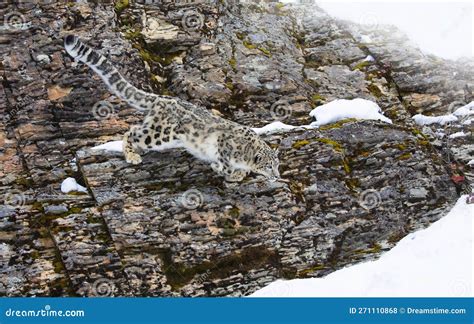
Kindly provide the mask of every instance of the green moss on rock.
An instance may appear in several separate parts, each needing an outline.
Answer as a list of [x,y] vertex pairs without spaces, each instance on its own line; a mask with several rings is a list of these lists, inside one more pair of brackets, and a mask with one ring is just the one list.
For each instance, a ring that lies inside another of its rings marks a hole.
[[343,146],[339,142],[332,140],[328,138],[319,138],[315,140],[317,141],[331,146],[332,146],[335,151],[339,152],[343,152]]
[[299,277],[308,277],[308,275],[317,271],[323,270],[326,269],[326,266],[317,264],[307,269],[306,269],[299,271],[298,276]]
[[397,160],[406,160],[411,158],[412,154],[410,152],[406,152],[408,153],[405,153],[401,155],[398,158],[397,156]]
[[117,0],[115,4],[115,10],[117,15],[119,16],[125,9],[129,7],[129,0]]
[[256,49],[257,47],[257,46],[246,40],[245,41],[244,39],[243,44],[247,49]]
[[379,253],[382,249],[380,244],[376,243],[369,248],[367,249],[362,249],[354,250],[353,253],[356,254],[368,254]]
[[228,62],[231,67],[235,72],[236,68],[237,63],[235,58],[233,58],[235,57],[231,58]]
[[368,85],[367,88],[374,97],[377,98],[377,99],[382,97],[383,95],[382,91],[380,89],[376,84],[372,83]]
[[258,51],[259,49],[265,56],[270,57],[272,56],[270,51],[267,49],[263,47],[258,47]]
[[226,88],[232,91],[234,90],[234,86],[232,82],[226,82],[225,85]]
[[265,265],[270,264],[275,266],[279,263],[277,253],[263,246],[246,248],[227,256],[219,258],[214,258],[197,265],[189,267],[183,264],[172,262],[170,251],[165,252],[162,256],[164,265],[163,269],[167,278],[168,283],[175,291],[190,282],[196,276],[206,273],[209,279],[225,278],[231,275],[237,268],[241,273],[245,273],[253,269],[257,269]]
[[307,140],[299,140],[301,141],[297,141],[292,144],[292,147],[295,149],[299,149],[304,146],[309,144],[310,142]]
[[371,63],[368,61],[363,61],[359,63],[354,66],[353,70],[361,70],[363,69]]
[[234,207],[232,208],[228,211],[228,212],[230,216],[234,218],[238,218],[240,215],[240,211],[238,207]]
[[341,128],[344,124],[357,121],[357,119],[353,118],[345,118],[347,119],[340,120],[336,122],[330,124],[324,125],[319,127],[319,130],[324,131],[332,129]]

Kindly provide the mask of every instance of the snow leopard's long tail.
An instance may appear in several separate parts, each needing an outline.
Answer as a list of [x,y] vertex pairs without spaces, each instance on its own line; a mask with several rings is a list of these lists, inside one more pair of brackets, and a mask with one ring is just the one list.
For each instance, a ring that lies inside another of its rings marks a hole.
[[138,89],[129,83],[106,58],[98,53],[93,49],[86,45],[76,36],[68,35],[64,41],[65,48],[69,55],[78,60],[86,64],[99,75],[112,92],[124,100],[130,105],[140,110],[148,110],[159,97],[158,95],[148,93]]

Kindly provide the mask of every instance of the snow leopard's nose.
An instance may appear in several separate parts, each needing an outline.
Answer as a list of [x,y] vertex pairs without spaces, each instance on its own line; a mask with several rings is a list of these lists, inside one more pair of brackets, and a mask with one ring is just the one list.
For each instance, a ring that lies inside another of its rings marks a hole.
[[273,171],[274,175],[276,178],[280,178],[280,174],[278,169],[274,169]]
[[279,170],[273,170],[273,173],[268,177],[269,181],[273,182],[278,180],[279,178],[280,180],[280,175],[278,171]]

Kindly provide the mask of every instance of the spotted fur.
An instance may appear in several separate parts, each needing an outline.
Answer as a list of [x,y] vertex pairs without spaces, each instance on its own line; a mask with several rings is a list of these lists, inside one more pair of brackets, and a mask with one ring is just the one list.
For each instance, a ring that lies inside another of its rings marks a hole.
[[272,150],[253,130],[247,127],[211,114],[208,110],[177,98],[148,93],[138,89],[129,83],[106,58],[80,41],[78,37],[70,35],[65,38],[65,49],[73,58],[86,64],[99,75],[112,92],[133,107],[148,112],[141,126],[134,126],[123,136],[123,149],[126,161],[133,164],[142,163],[141,153],[148,150],[160,150],[168,148],[182,147],[199,159],[209,162],[213,170],[220,175],[224,176],[227,181],[241,181],[251,172],[263,175],[269,179],[274,180],[280,177],[278,169],[279,163],[276,151]]

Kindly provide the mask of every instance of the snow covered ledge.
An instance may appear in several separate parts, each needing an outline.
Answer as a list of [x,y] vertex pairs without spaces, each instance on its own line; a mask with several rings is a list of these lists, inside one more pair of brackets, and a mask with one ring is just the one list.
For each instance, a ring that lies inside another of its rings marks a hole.
[[88,193],[87,188],[84,187],[77,183],[76,179],[69,177],[64,180],[61,185],[61,191],[66,194],[71,192]]
[[472,284],[473,236],[473,226],[474,204],[466,205],[466,196],[462,196],[447,215],[427,228],[410,234],[404,238],[391,250],[381,256],[378,260],[359,264],[338,270],[322,278],[299,279],[289,280],[278,280],[250,295],[254,297],[469,297],[473,296]]
[[309,113],[316,121],[311,124],[311,126],[320,126],[332,123],[349,118],[353,118],[363,120],[378,120],[392,124],[391,120],[383,115],[381,108],[374,102],[365,99],[358,98],[350,100],[342,99],[332,101],[328,103],[315,108]]

